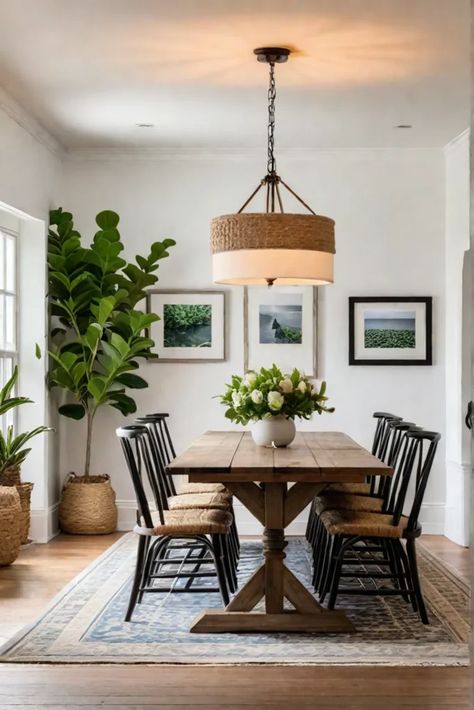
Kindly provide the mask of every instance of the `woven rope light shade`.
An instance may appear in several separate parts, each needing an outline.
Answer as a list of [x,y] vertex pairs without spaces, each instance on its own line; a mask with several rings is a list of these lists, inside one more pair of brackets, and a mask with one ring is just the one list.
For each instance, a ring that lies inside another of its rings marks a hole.
[[[211,243],[213,278],[215,283],[242,285],[248,284],[289,285],[302,284],[323,285],[333,283],[333,256],[335,252],[335,222],[328,217],[317,215],[277,173],[274,152],[275,103],[276,91],[274,73],[275,64],[285,62],[290,54],[290,49],[270,47],[253,50],[259,61],[267,63],[270,68],[268,96],[268,126],[267,173],[237,213],[215,217],[211,223]],[[284,211],[280,187],[285,188],[311,214],[288,213]],[[263,186],[266,192],[265,213],[243,213],[244,209],[253,199]]]
[[329,218],[313,214],[265,213],[237,213],[214,218],[211,223],[211,246],[213,265],[213,275],[215,283],[238,284],[264,284],[269,283],[277,285],[300,284],[325,285],[333,282],[333,255],[335,251],[334,221]]

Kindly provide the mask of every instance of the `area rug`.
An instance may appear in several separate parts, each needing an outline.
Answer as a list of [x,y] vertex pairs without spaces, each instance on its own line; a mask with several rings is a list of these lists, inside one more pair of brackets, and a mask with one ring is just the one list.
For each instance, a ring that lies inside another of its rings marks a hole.
[[[189,628],[193,619],[203,608],[221,606],[217,593],[183,594],[158,593],[146,595],[142,604],[137,606],[132,623],[124,623],[123,619],[128,599],[136,549],[136,537],[130,533],[117,542],[62,591],[38,621],[0,649],[0,661],[15,663],[221,664],[374,665],[468,665],[469,597],[467,585],[420,544],[419,549],[420,571],[431,624],[425,627],[408,604],[398,597],[339,596],[338,607],[345,609],[358,630],[352,634],[329,635],[317,634],[189,634]],[[311,579],[310,552],[303,538],[292,538],[287,549],[287,564],[309,589]],[[262,550],[260,542],[243,542],[239,573],[240,581],[244,581],[261,562]]]

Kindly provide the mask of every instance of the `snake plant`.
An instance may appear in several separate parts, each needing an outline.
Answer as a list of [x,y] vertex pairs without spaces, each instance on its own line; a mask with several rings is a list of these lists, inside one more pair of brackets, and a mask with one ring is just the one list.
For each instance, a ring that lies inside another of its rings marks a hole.
[[[33,438],[38,435],[47,431],[51,431],[51,428],[44,426],[40,426],[30,431],[19,434],[15,436],[13,425],[9,425],[4,433],[0,428],[0,473],[12,466],[21,464],[32,449],[25,445]],[[18,396],[10,396],[18,379],[18,367],[15,367],[11,377],[0,391],[0,417],[9,411],[24,404],[33,403],[30,398]]]

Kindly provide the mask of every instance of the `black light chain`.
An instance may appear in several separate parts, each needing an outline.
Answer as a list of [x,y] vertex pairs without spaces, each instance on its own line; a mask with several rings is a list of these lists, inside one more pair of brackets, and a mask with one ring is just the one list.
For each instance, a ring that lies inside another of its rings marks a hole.
[[275,110],[276,88],[274,72],[275,66],[275,62],[270,62],[268,97],[268,155],[267,170],[268,174],[272,176],[276,174],[276,163],[274,155],[274,140],[275,118]]

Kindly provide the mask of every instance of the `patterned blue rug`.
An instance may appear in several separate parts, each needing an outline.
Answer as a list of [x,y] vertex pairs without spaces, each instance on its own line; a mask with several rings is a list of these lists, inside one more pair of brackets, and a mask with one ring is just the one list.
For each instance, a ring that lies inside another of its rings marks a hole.
[[[189,626],[203,608],[221,607],[220,597],[215,593],[185,594],[158,593],[145,595],[143,603],[137,606],[131,623],[124,623],[123,619],[128,600],[137,542],[133,533],[122,538],[62,591],[38,621],[0,649],[0,661],[19,663],[132,663],[247,664],[252,663],[301,664],[467,665],[469,661],[468,646],[468,591],[467,586],[421,546],[419,556],[424,588],[431,624],[425,627],[404,601],[397,597],[339,596],[338,606],[345,609],[358,631],[349,635],[297,634],[189,634]],[[292,538],[287,549],[287,564],[309,589],[311,572],[309,552],[303,539]],[[241,584],[262,561],[262,548],[259,542],[243,542],[239,576]],[[204,580],[203,584],[215,585],[214,580]]]

